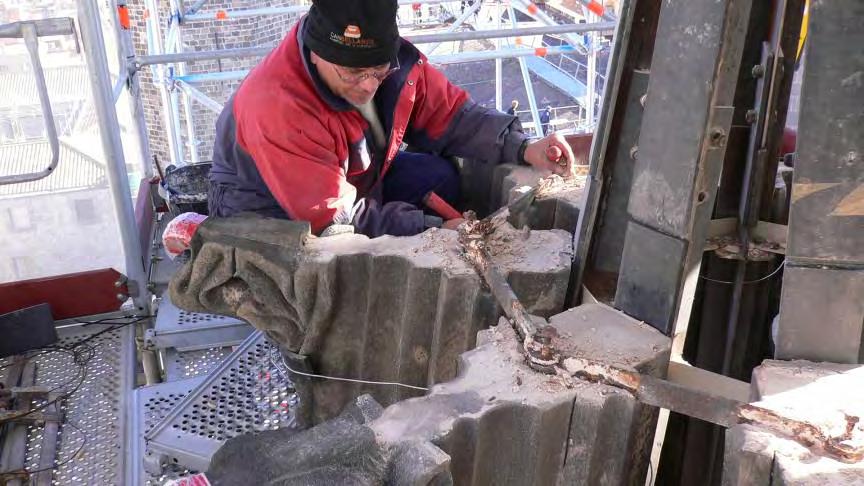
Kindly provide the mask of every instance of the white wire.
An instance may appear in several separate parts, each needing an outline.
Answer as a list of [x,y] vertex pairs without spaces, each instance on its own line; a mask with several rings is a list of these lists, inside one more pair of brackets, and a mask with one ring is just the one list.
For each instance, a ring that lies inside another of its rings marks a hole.
[[[786,260],[784,260],[776,269],[769,274],[763,277],[756,280],[746,281],[742,283],[746,284],[751,284],[760,282],[769,279],[775,275],[785,266]],[[713,279],[700,275],[700,277],[706,280],[711,282],[724,284],[728,284],[732,285],[735,282],[718,280]]]
[[[283,366],[292,373],[302,376],[314,378],[318,378],[330,380],[357,383],[364,384],[377,385],[398,386],[411,389],[423,391],[428,391],[428,388],[411,385],[395,382],[388,382],[365,380],[345,378],[317,374],[307,373],[292,369],[285,361],[284,356],[281,356],[281,365]],[[271,355],[271,363],[272,361],[272,353]],[[278,353],[278,350],[273,350]]]

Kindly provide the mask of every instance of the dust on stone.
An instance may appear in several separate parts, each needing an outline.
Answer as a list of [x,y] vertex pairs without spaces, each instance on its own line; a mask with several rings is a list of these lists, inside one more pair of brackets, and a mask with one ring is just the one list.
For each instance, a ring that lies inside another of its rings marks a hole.
[[566,178],[559,175],[552,175],[542,179],[538,182],[537,189],[535,196],[540,199],[552,198],[571,199],[567,196],[580,195],[586,184],[587,179],[587,175],[576,175]]

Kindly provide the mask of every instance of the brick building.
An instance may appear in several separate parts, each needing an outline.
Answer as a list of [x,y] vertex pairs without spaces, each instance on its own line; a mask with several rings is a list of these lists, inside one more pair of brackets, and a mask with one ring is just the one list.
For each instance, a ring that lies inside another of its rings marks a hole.
[[[184,51],[196,51],[263,46],[272,46],[278,43],[290,29],[296,19],[297,15],[285,15],[219,20],[214,19],[217,11],[295,5],[304,2],[296,0],[210,0],[200,8],[199,13],[213,13],[214,21],[183,22],[182,31]],[[154,84],[150,69],[141,70],[142,103],[144,107],[152,152],[167,164],[170,159],[159,88]],[[201,160],[211,159],[216,114],[193,101],[193,120],[196,130],[194,139]],[[194,62],[187,63],[187,74],[226,72],[252,68],[260,58],[244,58]],[[128,4],[134,45],[137,54],[142,55],[147,53],[145,14],[144,2],[140,0],[130,0]],[[198,85],[200,90],[221,103],[225,102],[238,85],[240,81],[221,81]],[[169,22],[168,1],[160,0],[160,34],[164,38]],[[186,160],[188,160],[190,144],[186,131],[186,122],[181,108],[181,122],[184,128],[180,134]]]

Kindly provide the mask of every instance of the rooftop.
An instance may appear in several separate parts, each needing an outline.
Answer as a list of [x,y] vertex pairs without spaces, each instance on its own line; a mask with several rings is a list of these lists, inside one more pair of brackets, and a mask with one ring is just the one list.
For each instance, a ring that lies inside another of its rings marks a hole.
[[[0,185],[0,198],[38,193],[57,192],[103,186],[107,184],[106,171],[104,165],[61,140],[60,145],[60,156],[58,166],[52,174],[40,180],[18,184]],[[50,145],[46,141],[32,142],[0,145],[0,176],[37,172],[43,170],[50,161],[51,155]]]

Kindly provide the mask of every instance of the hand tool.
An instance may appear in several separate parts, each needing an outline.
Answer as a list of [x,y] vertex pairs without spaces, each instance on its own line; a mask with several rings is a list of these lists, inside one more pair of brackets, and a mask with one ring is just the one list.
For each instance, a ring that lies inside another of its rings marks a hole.
[[428,207],[440,215],[445,220],[459,219],[464,218],[462,214],[434,192],[435,191],[431,191],[425,195],[422,202]]

